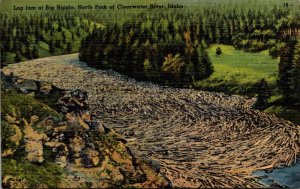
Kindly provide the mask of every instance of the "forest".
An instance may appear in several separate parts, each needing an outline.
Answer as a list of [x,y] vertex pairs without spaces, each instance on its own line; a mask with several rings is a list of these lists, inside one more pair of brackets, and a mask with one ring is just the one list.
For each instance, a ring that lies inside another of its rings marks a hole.
[[1,14],[1,54],[2,66],[12,63],[46,56],[66,54],[78,51],[81,39],[83,39],[94,27],[99,29],[100,25],[69,14],[59,15],[54,14],[22,16],[16,15]]
[[[220,10],[215,7],[209,7],[193,12],[162,12],[140,13],[136,19],[109,25],[103,29],[96,29],[82,41],[79,58],[90,66],[100,69],[113,69],[140,80],[148,80],[179,87],[198,87],[197,82],[209,78],[214,71],[213,64],[207,50],[212,44],[221,44],[230,45],[239,50],[255,53],[268,50],[271,57],[275,59],[279,58],[277,80],[274,84],[270,84],[263,78],[259,78],[258,82],[249,89],[245,94],[250,95],[256,94],[258,100],[255,106],[260,109],[266,108],[269,98],[276,93],[282,95],[281,102],[295,106],[299,105],[299,25],[299,15],[283,6],[257,10],[249,9],[224,9]],[[219,46],[215,52],[217,56],[222,56],[222,50]]]
[[282,41],[284,29],[290,29],[291,35],[295,36],[297,31],[297,17],[290,15],[283,9],[274,9],[269,12],[264,12],[250,10],[246,11],[235,12],[231,9],[219,11],[215,8],[207,8],[195,13],[190,12],[176,13],[171,12],[165,13],[159,12],[147,14],[142,12],[134,21],[130,20],[121,24],[108,25],[105,29],[94,30],[87,38],[82,41],[80,52],[80,59],[94,67],[101,68],[111,68],[137,78],[148,79],[152,81],[161,81],[169,83],[171,79],[173,84],[181,86],[188,86],[194,82],[209,77],[213,72],[213,68],[210,59],[207,55],[206,49],[212,44],[222,44],[233,45],[236,49],[240,49],[251,52],[258,52],[263,50],[270,49],[270,54],[274,57],[278,56],[278,46]]
[[[76,14],[71,11],[57,11],[28,14],[15,14],[1,13],[0,31],[1,35],[1,67],[13,63],[42,57],[79,52],[80,60],[97,69],[112,69],[139,80],[144,80],[179,87],[196,88],[258,97],[257,108],[264,109],[275,103],[286,104],[297,107],[299,103],[299,15],[295,7],[287,3],[268,5],[261,4],[251,7],[244,7],[236,3],[235,7],[229,4],[220,5],[216,1],[209,5],[182,9],[176,11],[167,9],[163,11],[155,10],[136,10],[132,11],[122,10],[112,12],[106,11],[81,11]],[[213,56],[220,57],[224,56],[222,45],[231,46],[238,50],[253,54],[268,51],[269,56],[279,61],[278,67],[275,72],[276,81],[271,80],[265,77],[257,78],[248,82],[247,87],[230,82],[222,81],[226,86],[209,87],[216,81],[207,79],[215,72]],[[213,44],[219,46],[214,53],[209,53]]]
[[[294,171],[299,168],[300,140],[300,5],[298,0],[150,0],[102,0],[42,1],[0,0],[1,126],[2,187],[7,188],[197,188],[263,188],[300,186],[299,177]],[[117,6],[115,10],[108,9],[112,5]],[[182,8],[170,7],[170,3],[177,6]]]

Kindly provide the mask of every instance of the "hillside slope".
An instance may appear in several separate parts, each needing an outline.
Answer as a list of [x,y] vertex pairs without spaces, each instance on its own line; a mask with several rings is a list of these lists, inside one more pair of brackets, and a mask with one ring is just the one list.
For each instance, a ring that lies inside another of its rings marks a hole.
[[2,188],[87,188],[130,187],[157,188],[169,186],[169,181],[155,168],[145,161],[134,156],[126,144],[126,141],[112,130],[107,128],[95,121],[89,113],[85,91],[76,90],[68,91],[61,90],[48,83],[39,82],[1,75],[1,117],[2,171]]
[[261,187],[252,174],[255,170],[263,170],[294,163],[300,151],[300,127],[288,121],[250,109],[256,99],[248,99],[238,96],[230,96],[219,93],[165,87],[143,82],[137,82],[112,71],[95,70],[87,67],[82,63],[78,62],[77,54],[52,57],[14,64],[4,68],[5,73],[12,73],[23,78],[47,81],[65,89],[79,89],[87,91],[89,98],[88,103],[91,109],[91,113],[96,116],[99,122],[123,135],[134,149],[134,153],[153,160],[161,167],[161,171],[171,180],[173,185],[179,187]]

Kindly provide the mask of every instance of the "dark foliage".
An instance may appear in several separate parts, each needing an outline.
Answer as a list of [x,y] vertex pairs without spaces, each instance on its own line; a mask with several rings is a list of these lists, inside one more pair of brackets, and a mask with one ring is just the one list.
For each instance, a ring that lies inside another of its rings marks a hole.
[[280,89],[284,97],[285,101],[289,104],[293,102],[293,94],[294,88],[293,90],[294,82],[292,73],[293,71],[293,59],[297,42],[296,40],[290,40],[286,42],[285,46],[280,49],[280,62],[278,66],[279,73],[277,83],[278,88]]
[[219,56],[222,54],[222,51],[220,47],[217,47],[216,51],[216,55]]

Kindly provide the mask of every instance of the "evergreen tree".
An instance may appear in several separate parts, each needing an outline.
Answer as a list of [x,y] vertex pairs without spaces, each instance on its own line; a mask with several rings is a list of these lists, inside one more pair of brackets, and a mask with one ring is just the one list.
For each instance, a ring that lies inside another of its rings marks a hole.
[[64,43],[66,44],[67,43],[67,39],[66,34],[63,30],[62,34],[63,42]]
[[63,24],[59,23],[58,30],[58,32],[62,32],[62,25]]
[[25,55],[27,59],[31,60],[33,58],[31,49],[29,44],[27,44],[25,48],[26,50],[26,51]]
[[153,66],[149,59],[146,59],[143,64],[143,67],[144,73],[146,77],[146,78],[150,79],[152,76]]
[[26,48],[24,44],[22,44],[19,51],[21,54],[22,55],[24,56],[26,53]]
[[34,46],[32,52],[32,56],[34,59],[39,58],[39,54],[38,50],[36,46]]
[[48,18],[47,26],[46,27],[46,31],[48,31],[52,29],[52,24],[49,20]]
[[35,30],[35,40],[36,38],[35,43],[38,43],[41,39],[41,32],[39,27],[36,27]]
[[280,62],[278,68],[279,73],[278,76],[277,85],[278,87],[281,91],[284,97],[284,99],[288,104],[292,103],[293,97],[293,78],[291,72],[292,74],[293,66],[293,60],[296,43],[296,40],[292,39],[286,42],[285,46],[280,49]]
[[268,103],[268,98],[270,98],[271,94],[271,92],[268,82],[263,78],[258,84],[256,91],[257,89],[257,102],[255,103],[255,107],[257,107],[259,109],[264,109]]
[[41,17],[39,25],[40,29],[44,29],[44,25],[45,25],[43,17],[42,19]]
[[61,46],[61,44],[60,40],[56,39],[55,42],[55,46],[56,48],[60,48]]
[[292,84],[291,88],[292,88],[293,97],[292,98],[296,106],[300,106],[300,43],[299,40],[296,46],[295,51],[295,52],[293,57],[291,73],[292,80]]
[[55,32],[54,28],[52,28],[50,32],[50,36],[53,37]]
[[79,27],[77,30],[77,36],[80,37],[81,37],[81,32]]
[[51,55],[52,53],[52,56],[55,52],[55,47],[53,42],[52,39],[49,43],[49,51]]
[[0,63],[1,61],[1,68],[6,65],[7,59],[7,57],[5,56],[7,56],[5,52],[4,47],[1,42],[0,44],[1,52],[0,53],[1,57],[0,58],[1,58]]
[[67,52],[72,52],[72,45],[69,41],[67,44]]
[[215,36],[216,40],[216,44],[217,42],[218,44],[224,41],[223,40],[222,34],[220,28],[222,27],[217,27],[216,30],[216,38]]
[[8,58],[8,56],[6,52],[2,52],[4,53],[1,53],[1,68],[5,66],[9,63]]
[[217,47],[216,51],[216,55],[219,56],[222,54],[222,51],[220,47]]
[[206,46],[206,45],[203,41],[202,43],[198,49],[199,59],[199,65],[200,79],[204,79],[209,77],[213,72],[214,71],[212,63],[207,51]]
[[193,76],[194,82],[201,79],[200,66],[199,61],[199,57],[198,50],[195,49],[192,54],[191,59],[191,61],[193,65]]
[[75,36],[73,32],[72,34],[72,39],[73,43],[75,39]]
[[8,50],[6,51],[12,51],[14,46],[14,44],[12,38],[8,38],[10,39],[6,42],[6,47],[4,47]]
[[22,57],[19,51],[18,51],[15,56],[15,62],[21,62],[22,61]]

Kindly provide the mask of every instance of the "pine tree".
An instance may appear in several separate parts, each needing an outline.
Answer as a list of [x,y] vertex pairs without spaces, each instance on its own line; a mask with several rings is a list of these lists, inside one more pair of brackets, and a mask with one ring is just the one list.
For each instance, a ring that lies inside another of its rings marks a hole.
[[67,37],[65,32],[63,30],[62,34],[63,42],[64,43],[66,44],[67,42]]
[[77,30],[77,36],[80,37],[81,37],[81,32],[79,27]]
[[36,46],[35,45],[32,51],[32,56],[34,59],[39,58],[39,54],[38,50]]
[[67,52],[72,52],[72,45],[69,41],[67,44]]
[[55,52],[55,47],[53,42],[52,39],[49,43],[49,51],[51,55],[52,53],[52,56]]
[[5,49],[3,45],[1,44],[3,43],[0,43],[1,53],[0,51],[1,59],[0,60],[1,64],[1,68],[6,65],[7,57],[7,55],[4,49]]
[[271,94],[271,92],[268,82],[263,78],[258,84],[256,91],[257,89],[257,102],[255,103],[255,107],[257,107],[259,109],[264,109],[268,103],[268,99],[270,98]]
[[199,59],[199,65],[200,79],[205,79],[209,77],[213,72],[214,71],[212,63],[207,51],[206,46],[206,45],[203,41],[202,43],[198,49]]
[[62,32],[62,25],[63,24],[59,23],[58,30],[58,32]]
[[44,20],[45,19],[41,18],[39,24],[40,29],[44,29],[44,24],[45,26]]
[[72,39],[73,43],[75,39],[75,36],[73,32],[72,34]]
[[39,27],[36,27],[35,30],[35,37],[36,41],[34,42],[39,43],[37,42],[41,41],[41,32]]
[[278,87],[281,91],[284,97],[284,99],[288,104],[292,102],[293,98],[293,78],[291,72],[292,74],[293,64],[293,58],[296,44],[296,40],[288,40],[285,46],[280,49],[280,62],[278,68],[279,73],[278,76],[277,85]]
[[219,56],[222,54],[222,51],[220,47],[217,47],[216,51],[216,55]]
[[15,56],[15,62],[21,62],[22,61],[22,57],[19,51],[18,51]]
[[6,42],[6,47],[4,47],[8,50],[6,51],[12,51],[14,46],[14,44],[12,38],[8,38],[10,39]]
[[55,46],[56,48],[60,48],[61,46],[61,41],[57,39],[55,41]]
[[299,40],[296,46],[295,51],[295,52],[293,57],[291,73],[292,81],[292,89],[293,97],[292,97],[295,104],[293,105],[300,106],[300,44]]
[[54,28],[52,28],[50,32],[50,36],[53,37],[55,32]]
[[222,44],[223,40],[222,34],[220,29],[222,28],[218,28],[221,26],[217,27],[216,32],[216,43],[220,44],[221,42]]
[[21,54],[22,55],[24,56],[26,53],[26,48],[24,44],[22,44],[19,51]]
[[197,50],[195,49],[192,54],[191,57],[191,61],[193,65],[193,76],[194,82],[201,79],[200,67],[199,60],[199,55]]
[[151,77],[151,73],[153,70],[153,66],[149,59],[146,59],[143,64],[143,67],[144,73],[146,77],[146,78],[150,79]]
[[33,58],[31,49],[29,44],[27,44],[25,48],[26,50],[24,51],[26,51],[25,55],[28,60],[29,58],[29,60]]

